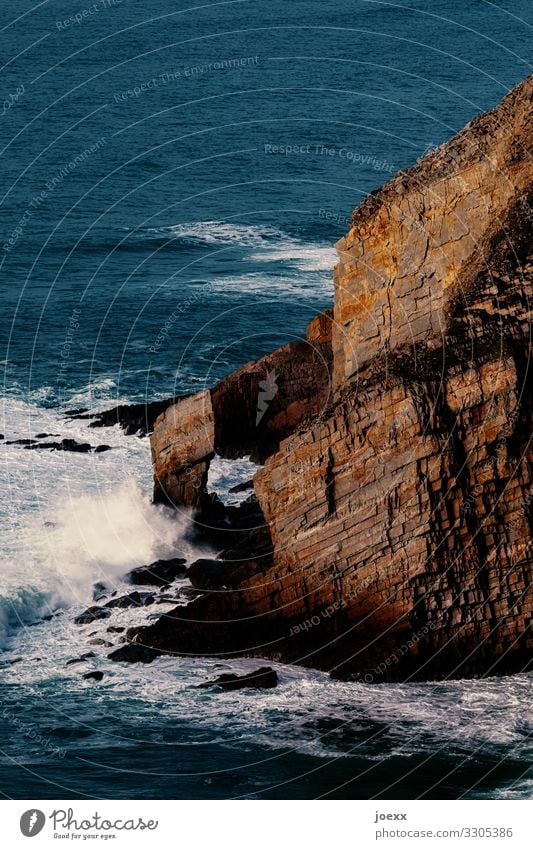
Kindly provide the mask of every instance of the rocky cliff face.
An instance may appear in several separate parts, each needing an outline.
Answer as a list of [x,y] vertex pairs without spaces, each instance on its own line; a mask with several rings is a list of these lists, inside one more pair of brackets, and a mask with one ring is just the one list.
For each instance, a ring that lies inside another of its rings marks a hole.
[[154,501],[178,506],[199,507],[206,489],[209,464],[215,452],[226,458],[249,456],[261,462],[278,448],[280,441],[289,435],[307,417],[320,414],[331,400],[332,349],[331,344],[331,310],[312,320],[308,328],[306,341],[288,344],[257,361],[249,363],[224,379],[212,389],[178,400],[156,419],[151,439],[151,445],[154,470]]
[[[265,462],[253,482],[264,526],[243,532],[239,544],[220,556],[231,568],[221,591],[208,594],[127,637],[161,651],[220,654],[249,653],[314,665],[371,682],[483,674],[524,669],[532,658],[532,449],[531,312],[533,256],[532,78],[527,79],[493,111],[472,121],[461,133],[364,201],[354,213],[351,230],[338,244],[333,321],[325,314],[311,325],[306,344],[286,347],[229,377],[213,390],[179,402],[156,421],[152,442],[157,498],[201,509],[208,465],[214,451],[230,456],[251,452]],[[259,422],[257,404],[262,382],[274,369],[278,391]]]

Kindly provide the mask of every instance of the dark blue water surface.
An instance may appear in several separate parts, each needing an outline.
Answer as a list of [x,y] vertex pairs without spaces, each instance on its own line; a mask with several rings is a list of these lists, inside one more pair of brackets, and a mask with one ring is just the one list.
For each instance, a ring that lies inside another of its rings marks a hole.
[[[0,34],[2,74],[0,229],[1,329],[4,393],[9,403],[31,403],[34,416],[87,399],[88,405],[111,406],[113,401],[162,397],[197,389],[284,342],[301,337],[310,318],[332,303],[333,244],[345,232],[353,208],[370,192],[461,128],[474,115],[493,106],[531,70],[533,9],[529,0],[410,0],[396,3],[373,0],[233,0],[193,5],[180,0],[44,0],[12,0],[4,5]],[[375,712],[354,726],[345,723],[351,697],[345,688],[331,693],[322,712],[315,702],[305,716],[305,675],[252,718],[242,745],[242,724],[232,745],[233,722],[246,716],[246,702],[220,726],[220,709],[213,703],[199,703],[194,719],[187,714],[193,691],[180,679],[184,699],[168,713],[169,681],[150,692],[150,667],[131,682],[84,690],[63,682],[64,657],[47,680],[10,679],[3,689],[9,708],[0,725],[0,788],[16,797],[228,797],[401,796],[511,793],[528,766],[504,733],[491,747],[475,745],[459,722],[452,745],[444,732],[404,751],[401,744],[428,714],[434,691],[416,691],[423,707],[410,717],[404,690],[400,692],[404,724],[396,729],[393,709],[385,719]],[[490,703],[508,715],[504,696],[489,692],[480,699],[485,724]],[[61,749],[62,758],[35,744],[32,728]],[[322,678],[309,683],[309,700],[324,692]],[[375,689],[377,703],[393,698],[385,687]],[[293,722],[302,734],[302,746],[294,746]],[[53,460],[49,460],[50,493],[54,490]],[[18,514],[35,509],[22,498]],[[452,688],[442,703],[457,703]],[[364,711],[373,703],[365,690]],[[470,689],[460,690],[466,706]]]

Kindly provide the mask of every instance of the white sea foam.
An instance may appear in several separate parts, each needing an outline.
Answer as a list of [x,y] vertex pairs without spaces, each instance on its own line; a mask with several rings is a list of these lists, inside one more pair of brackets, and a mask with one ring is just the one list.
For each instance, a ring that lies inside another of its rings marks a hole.
[[249,259],[256,262],[271,263],[284,263],[290,267],[294,267],[302,271],[312,272],[317,271],[329,271],[332,275],[333,267],[338,259],[336,252],[332,247],[313,245],[306,245],[291,239],[272,248],[268,248],[261,252],[257,252],[250,255]]
[[231,245],[246,247],[259,246],[280,239],[286,238],[286,234],[277,228],[246,225],[230,222],[207,220],[208,221],[188,222],[157,228],[150,228],[149,232],[169,235],[175,238],[191,244],[203,244],[213,246],[227,246]]
[[20,399],[11,399],[5,402],[2,430],[7,439],[34,438],[38,430],[97,444],[104,439],[113,449],[101,454],[83,454],[42,450],[27,450],[18,445],[0,444],[0,481],[5,496],[1,509],[2,526],[0,532],[0,646],[4,645],[15,627],[31,622],[61,607],[88,602],[94,581],[117,582],[127,570],[162,557],[191,556],[191,546],[183,540],[191,517],[184,511],[180,515],[150,504],[151,470],[148,440],[125,436],[118,427],[94,431],[87,428],[87,422],[65,420],[58,411],[39,408]]
[[309,244],[276,228],[266,226],[262,227],[212,220],[210,221],[189,222],[156,228],[149,228],[148,232],[172,236],[187,243],[200,245],[251,248],[256,250],[246,256],[247,261],[266,263],[283,263],[302,271],[331,271],[337,259],[336,251],[328,244]]
[[[275,299],[277,303],[287,300],[292,301],[296,296],[305,300],[305,304],[315,301],[322,303],[331,296],[332,283],[329,275],[317,275],[310,279],[302,275],[294,276],[287,274],[282,275],[267,273],[254,272],[244,275],[231,275],[215,278],[212,283],[213,292],[220,296],[225,294],[233,296],[237,293],[244,293],[253,294]],[[310,313],[310,319],[316,315],[316,305]]]
[[230,504],[237,504],[244,500],[252,493],[252,489],[237,493],[231,493],[230,489],[236,485],[251,480],[260,467],[246,457],[233,460],[221,458],[217,454],[211,461],[208,478],[208,490],[217,493],[224,502]]

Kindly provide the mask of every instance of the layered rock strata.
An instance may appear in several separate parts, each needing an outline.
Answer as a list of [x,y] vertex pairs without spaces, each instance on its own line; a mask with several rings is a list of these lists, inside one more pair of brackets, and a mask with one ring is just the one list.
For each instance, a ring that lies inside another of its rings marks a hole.
[[[399,175],[356,208],[349,233],[338,243],[333,322],[326,315],[313,324],[304,347],[287,346],[224,380],[215,389],[178,403],[155,422],[152,440],[157,499],[199,508],[210,459],[215,451],[231,456],[252,452],[265,462],[254,478],[254,488],[265,525],[260,539],[272,542],[268,554],[238,549],[239,576],[150,626],[129,631],[128,639],[164,653],[229,655],[246,653],[313,665],[372,682],[511,672],[527,668],[532,656],[532,447],[531,312],[533,257],[532,77],[488,113],[472,121],[460,134]],[[260,428],[257,424],[259,384],[272,369],[286,374]]]
[[152,456],[154,468],[154,501],[178,506],[199,507],[206,488],[209,464],[215,453],[228,459],[247,455],[261,462],[277,449],[281,440],[291,434],[306,417],[319,414],[331,400],[331,312],[326,312],[312,321],[307,332],[307,339],[286,345],[257,361],[249,363],[218,383],[215,387],[178,400],[156,419],[151,437]]

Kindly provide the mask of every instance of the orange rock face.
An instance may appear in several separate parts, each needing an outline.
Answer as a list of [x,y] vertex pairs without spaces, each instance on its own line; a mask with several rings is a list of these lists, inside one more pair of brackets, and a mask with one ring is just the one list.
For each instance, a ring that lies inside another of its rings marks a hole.
[[202,493],[206,488],[209,461],[214,455],[214,420],[210,392],[206,390],[192,396],[181,399],[164,411],[156,420],[151,438],[151,448],[154,467],[154,501],[177,506],[197,507]]
[[339,262],[335,274],[335,301],[333,342],[335,361],[335,385],[339,388],[372,358],[406,344],[427,343],[442,344],[448,323],[451,300],[465,291],[490,260],[491,244],[499,237],[510,210],[531,186],[531,141],[533,136],[532,83],[528,80],[508,95],[497,109],[474,120],[454,139],[427,155],[418,166],[405,173],[400,173],[377,194],[369,197],[355,211],[349,233],[337,243]]
[[[484,674],[526,669],[533,655],[532,524],[533,483],[532,456],[531,306],[533,295],[533,219],[532,114],[533,78],[527,79],[492,112],[473,121],[460,134],[369,198],[355,211],[350,232],[338,244],[340,260],[335,273],[334,321],[327,314],[314,320],[307,335],[312,349],[298,395],[298,367],[291,355],[291,379],[272,416],[275,438],[253,483],[271,546],[270,556],[248,573],[242,562],[238,584],[228,582],[226,592],[207,595],[129,636],[161,651],[258,654],[325,668],[371,682]],[[159,419],[154,434],[168,433],[180,446],[166,454],[154,443],[155,468],[197,462],[199,438],[190,439]],[[327,392],[316,351],[327,352],[331,326],[333,393]],[[233,397],[247,394],[239,372],[226,380]],[[228,441],[219,427],[219,437],[203,440],[203,463],[215,443]],[[309,394],[314,371],[318,393]],[[209,431],[209,411],[201,432]]]

